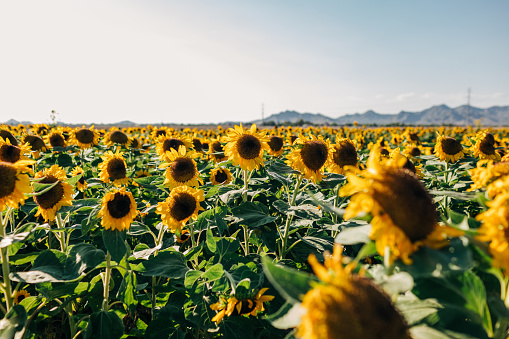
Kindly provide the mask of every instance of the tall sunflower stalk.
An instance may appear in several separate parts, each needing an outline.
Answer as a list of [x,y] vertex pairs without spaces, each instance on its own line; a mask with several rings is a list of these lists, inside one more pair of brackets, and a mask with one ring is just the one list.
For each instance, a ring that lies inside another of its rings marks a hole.
[[[0,259],[2,263],[2,271],[3,281],[0,286],[4,294],[6,301],[6,310],[2,310],[7,312],[13,307],[13,296],[11,282],[9,277],[10,273],[9,258],[8,251],[8,247],[2,247],[0,250]],[[2,238],[6,236],[6,228],[9,221],[14,208],[8,207],[5,213],[5,217],[1,212],[0,215],[0,237]]]

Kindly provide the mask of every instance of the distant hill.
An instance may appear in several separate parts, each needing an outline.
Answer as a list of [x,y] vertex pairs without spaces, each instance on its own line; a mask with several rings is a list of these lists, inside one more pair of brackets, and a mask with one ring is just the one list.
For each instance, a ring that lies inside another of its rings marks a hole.
[[[465,105],[454,108],[451,108],[446,105],[439,105],[417,112],[402,111],[396,114],[381,114],[370,110],[362,114],[358,113],[341,116],[337,118],[333,118],[317,113],[299,113],[295,111],[286,111],[274,114],[264,119],[265,124],[271,122],[277,124],[281,124],[286,122],[295,123],[301,121],[322,125],[336,124],[341,125],[354,123],[355,121],[360,124],[370,124],[385,125],[398,123],[408,125],[441,125],[445,124],[460,125],[467,125],[467,115],[469,115],[469,125],[474,125],[476,120],[481,120],[482,125],[487,126],[509,126],[509,106],[495,106],[483,109],[470,106],[470,112],[468,113],[469,107]],[[261,124],[262,120],[255,120],[250,123]]]

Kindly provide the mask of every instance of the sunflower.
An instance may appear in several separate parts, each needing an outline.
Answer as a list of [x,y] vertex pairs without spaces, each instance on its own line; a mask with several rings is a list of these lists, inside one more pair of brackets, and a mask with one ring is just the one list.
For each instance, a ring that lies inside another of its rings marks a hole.
[[131,140],[128,136],[127,134],[120,130],[113,128],[111,128],[109,132],[106,135],[104,139],[105,144],[111,146],[116,144],[121,146],[128,147],[130,146]]
[[135,178],[141,178],[151,176],[150,172],[146,169],[141,169],[135,172]]
[[7,128],[4,124],[0,129],[0,138],[2,138],[5,140],[9,140],[11,145],[17,146],[18,145],[18,141],[17,140],[14,136]]
[[0,213],[4,210],[6,206],[17,208],[19,204],[24,204],[24,201],[27,199],[26,194],[31,192],[30,181],[29,177],[27,173],[32,173],[32,171],[28,166],[35,162],[31,160],[24,160],[14,163],[4,162],[0,162]]
[[301,134],[294,142],[295,147],[289,155],[286,161],[287,164],[294,169],[299,171],[303,174],[305,178],[311,180],[315,183],[321,181],[324,168],[324,166],[332,153],[333,150],[328,141],[324,140],[322,136],[316,137],[312,134],[310,138],[307,138]]
[[44,137],[45,143],[49,145],[50,145],[51,148],[60,147],[66,147],[67,145],[62,129],[58,128],[58,129],[53,130],[46,135]]
[[177,241],[176,239],[177,243],[183,244],[184,243],[190,239],[190,232],[187,230],[182,230],[182,231],[179,236],[178,234],[176,235]]
[[403,134],[406,138],[407,142],[411,144],[416,145],[420,144],[420,140],[418,135],[417,132],[410,130],[406,130]]
[[181,145],[188,149],[191,147],[191,144],[187,141],[180,138],[165,136],[167,135],[163,135],[158,138],[156,142],[156,151],[159,156],[160,160],[164,162],[170,162],[167,152],[170,152],[171,150],[178,151]]
[[107,230],[115,230],[122,231],[128,229],[137,214],[137,205],[131,193],[126,191],[124,187],[120,188],[121,189],[115,188],[103,197],[101,209],[98,214],[98,218],[101,218],[101,225]]
[[51,184],[58,183],[47,191],[41,194],[34,196],[34,199],[38,206],[38,210],[34,217],[41,216],[47,221],[54,221],[56,213],[62,206],[72,206],[72,200],[73,190],[71,185],[65,181],[67,178],[64,169],[57,165],[53,165],[49,168],[47,168],[35,174],[35,178],[43,178],[37,183],[44,184]]
[[284,139],[279,136],[273,135],[269,137],[269,139],[268,144],[270,149],[269,149],[268,153],[274,156],[277,157],[282,155],[284,151]]
[[224,149],[225,150],[225,154],[232,162],[234,166],[239,166],[244,170],[251,171],[258,168],[263,165],[263,152],[264,150],[268,152],[270,148],[268,144],[269,139],[265,136],[265,132],[257,132],[256,124],[252,124],[251,128],[245,131],[242,125],[229,128],[229,132],[225,139],[228,142]]
[[222,167],[219,167],[212,170],[211,169],[210,176],[210,180],[213,185],[225,185],[229,184],[232,180],[232,175],[230,171],[226,168]]
[[469,173],[473,182],[468,191],[472,191],[478,189],[486,188],[488,197],[493,198],[498,194],[504,191],[508,188],[509,174],[509,161],[505,161],[494,163],[493,160],[488,160],[484,159],[478,161],[475,169],[468,170]]
[[0,161],[14,163],[20,160],[27,160],[29,159],[23,154],[31,152],[29,147],[28,144],[22,144],[21,146],[17,146],[13,145],[9,139],[4,139],[0,136]]
[[214,161],[215,163],[219,163],[228,159],[227,155],[226,157],[225,155],[223,147],[219,139],[213,139],[209,144],[209,148],[208,152],[210,159]]
[[48,150],[47,149],[44,139],[37,135],[26,135],[23,139],[23,143],[27,143],[31,149],[31,153],[32,152],[35,159],[39,158],[40,154],[40,152],[44,152]]
[[172,149],[166,152],[166,157],[169,162],[161,164],[159,168],[166,168],[164,184],[171,189],[183,185],[197,187],[204,182],[202,180],[199,176],[199,173],[197,169],[196,162],[192,159],[200,156],[192,150],[186,150],[185,145],[180,145],[177,152],[176,150]]
[[119,186],[127,183],[130,181],[126,175],[127,171],[127,166],[124,158],[122,154],[118,149],[116,153],[110,152],[112,151],[107,151],[104,156],[100,157],[104,160],[99,165],[100,174],[100,178],[103,182],[108,183],[112,182],[115,186]]
[[358,161],[357,156],[357,151],[352,141],[345,138],[341,138],[337,140],[333,148],[332,156],[328,158],[328,163],[327,161],[326,167],[329,171],[334,173],[343,174],[344,168],[346,166],[356,166]]
[[71,175],[74,177],[80,175],[82,175],[81,176],[76,185],[79,191],[82,192],[86,190],[88,186],[88,184],[85,180],[84,175],[84,171],[80,166],[76,166],[71,172]]
[[20,290],[16,292],[14,296],[14,304],[16,305],[20,304],[20,302],[26,298],[31,296],[30,293],[25,290]]
[[483,222],[478,230],[478,234],[477,238],[482,241],[490,242],[489,247],[489,251],[493,258],[493,267],[504,269],[504,274],[509,277],[509,192],[506,191],[496,196],[494,200],[486,203],[489,208],[488,210],[476,216],[476,219]]
[[265,309],[263,303],[273,300],[275,296],[269,295],[263,295],[269,288],[262,288],[256,292],[252,291],[251,295],[241,297],[233,295],[226,300],[224,297],[220,297],[220,300],[209,307],[213,310],[219,311],[211,320],[219,324],[225,316],[247,315],[256,316],[259,312],[263,312]]
[[93,125],[90,129],[84,127],[80,128],[77,128],[71,132],[71,141],[78,146],[83,149],[91,148],[99,143],[99,135],[97,131],[95,131]]
[[495,139],[493,135],[486,131],[478,132],[474,139],[476,144],[472,147],[474,156],[480,159],[490,159],[496,161],[500,161],[501,157],[499,153],[495,150]]
[[466,155],[461,144],[459,141],[451,137],[444,136],[437,133],[438,135],[434,150],[435,155],[442,161],[451,162],[455,162]]
[[335,246],[332,257],[324,253],[325,261],[324,266],[319,263],[314,255],[310,255],[309,261],[315,273],[321,282],[316,284],[304,295],[301,306],[303,312],[300,323],[295,334],[296,338],[313,339],[346,338],[381,339],[411,339],[408,330],[408,326],[404,318],[395,307],[389,296],[378,287],[369,279],[351,273],[350,267],[342,267],[341,246]]
[[371,214],[372,218],[371,222],[372,226],[370,238],[374,240],[378,253],[383,257],[386,253],[386,247],[390,250],[388,261],[392,263],[395,259],[400,258],[407,264],[412,264],[410,257],[422,244],[438,248],[447,244],[447,236],[461,236],[461,232],[437,223],[438,214],[432,198],[422,183],[415,174],[408,170],[400,167],[400,162],[380,161],[379,150],[376,146],[372,151],[367,162],[367,169],[363,171],[351,172],[346,173],[349,183],[342,187],[339,193],[343,196],[349,196],[355,194],[351,199],[344,215],[344,219],[349,219],[358,215],[363,212]]
[[184,226],[189,219],[197,219],[199,211],[204,209],[200,206],[200,202],[204,201],[204,194],[202,190],[198,190],[187,186],[180,186],[175,188],[170,192],[170,196],[163,202],[159,202],[156,209],[156,213],[161,215],[162,222],[174,233],[181,233]]

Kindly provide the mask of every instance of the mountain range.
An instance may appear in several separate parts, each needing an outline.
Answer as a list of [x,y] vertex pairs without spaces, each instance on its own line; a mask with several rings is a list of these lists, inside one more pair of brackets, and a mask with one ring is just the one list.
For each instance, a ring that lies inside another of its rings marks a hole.
[[[352,124],[356,122],[361,125],[366,124],[388,125],[393,124],[416,125],[474,125],[478,121],[485,126],[504,126],[509,125],[509,106],[495,106],[488,108],[481,108],[465,105],[454,108],[449,107],[446,105],[437,105],[419,112],[402,111],[396,114],[381,114],[370,110],[362,114],[358,113],[345,115],[336,118],[332,118],[318,113],[301,113],[294,111],[286,111],[271,115],[263,120],[264,124],[279,124],[290,123],[294,124],[302,120],[302,122],[323,125],[338,124],[336,125]],[[262,120],[256,120],[251,123],[261,124]]]

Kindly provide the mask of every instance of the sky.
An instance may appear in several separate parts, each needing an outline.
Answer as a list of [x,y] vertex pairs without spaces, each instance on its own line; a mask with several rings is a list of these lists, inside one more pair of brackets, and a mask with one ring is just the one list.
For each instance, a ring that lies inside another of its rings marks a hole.
[[470,105],[481,108],[509,105],[509,19],[509,1],[437,0],[420,1],[396,0],[242,0],[189,1],[173,0],[25,0],[21,1],[1,1],[0,9],[0,123],[12,119],[37,123],[50,122],[50,112],[55,109],[57,121],[68,123],[112,123],[127,120],[142,124],[169,123],[193,124],[232,121],[247,122],[287,110],[322,114],[335,118],[343,115],[373,110],[379,113],[397,113],[401,111],[420,111],[435,105],[443,104],[453,107],[467,104],[470,87]]

